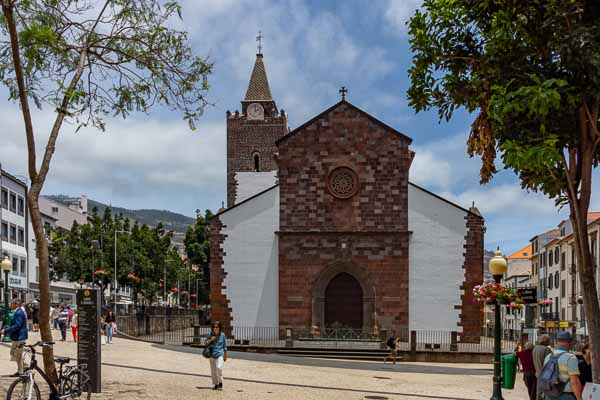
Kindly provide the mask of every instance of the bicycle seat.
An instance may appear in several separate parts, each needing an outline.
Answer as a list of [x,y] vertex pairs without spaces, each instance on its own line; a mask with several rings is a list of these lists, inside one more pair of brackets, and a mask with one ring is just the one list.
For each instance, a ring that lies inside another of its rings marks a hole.
[[66,364],[70,362],[71,360],[71,358],[67,357],[55,357],[55,362],[62,365],[62,364]]

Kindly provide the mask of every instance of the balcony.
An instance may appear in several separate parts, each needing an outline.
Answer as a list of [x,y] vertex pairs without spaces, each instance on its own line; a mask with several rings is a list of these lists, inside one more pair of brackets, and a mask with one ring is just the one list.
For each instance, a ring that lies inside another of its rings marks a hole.
[[560,321],[560,317],[558,312],[553,312],[555,313],[542,313],[541,316],[543,321]]

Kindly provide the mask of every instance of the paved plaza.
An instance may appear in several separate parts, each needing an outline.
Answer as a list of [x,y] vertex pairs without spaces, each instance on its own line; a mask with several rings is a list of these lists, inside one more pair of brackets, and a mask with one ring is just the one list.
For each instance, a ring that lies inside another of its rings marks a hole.
[[[212,391],[208,362],[202,358],[199,350],[175,346],[164,346],[115,338],[113,345],[103,345],[103,393],[92,398],[125,400],[142,399],[295,399],[451,399],[466,400],[489,399],[491,393],[492,365],[401,363],[394,366],[381,363],[331,360],[304,359],[275,355],[243,353],[230,353],[230,359],[225,366],[225,389],[221,392]],[[8,362],[9,350],[7,344],[1,344],[0,352],[0,398],[4,398],[6,389],[12,380],[4,375],[14,373],[14,363]],[[76,345],[72,342],[57,342],[54,354],[64,356],[76,356]],[[526,399],[527,395],[520,375],[515,390],[505,392],[506,400]],[[37,340],[37,335],[31,335],[29,342]]]

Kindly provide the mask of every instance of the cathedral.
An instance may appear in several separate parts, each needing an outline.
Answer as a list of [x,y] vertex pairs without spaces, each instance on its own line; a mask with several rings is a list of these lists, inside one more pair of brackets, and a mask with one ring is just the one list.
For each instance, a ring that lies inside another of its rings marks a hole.
[[227,206],[212,219],[210,226],[210,297],[212,318],[230,327],[297,327],[318,330],[332,326],[351,327],[362,332],[421,330],[458,331],[462,341],[478,340],[482,324],[482,307],[472,302],[471,289],[483,281],[484,219],[476,208],[465,209],[409,181],[409,170],[415,154],[410,148],[413,139],[346,101],[344,89],[341,100],[293,130],[288,129],[287,113],[278,107],[269,87],[263,54],[258,52],[245,96],[241,103],[241,111],[227,112]]

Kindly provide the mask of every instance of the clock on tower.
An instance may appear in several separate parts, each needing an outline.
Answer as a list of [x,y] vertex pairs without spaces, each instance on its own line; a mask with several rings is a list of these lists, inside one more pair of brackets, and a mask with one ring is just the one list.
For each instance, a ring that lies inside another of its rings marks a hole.
[[253,103],[248,106],[247,111],[248,116],[246,117],[250,120],[263,120],[264,118],[264,108],[258,103]]

